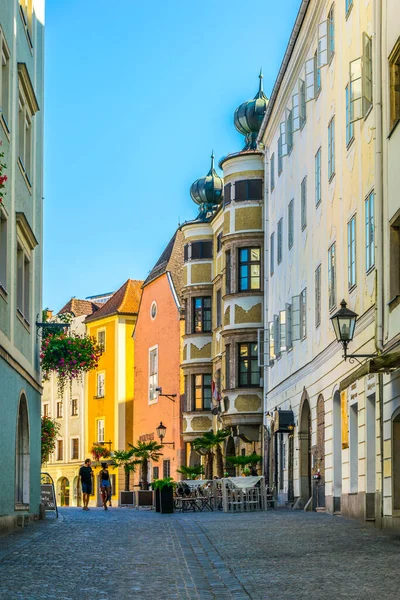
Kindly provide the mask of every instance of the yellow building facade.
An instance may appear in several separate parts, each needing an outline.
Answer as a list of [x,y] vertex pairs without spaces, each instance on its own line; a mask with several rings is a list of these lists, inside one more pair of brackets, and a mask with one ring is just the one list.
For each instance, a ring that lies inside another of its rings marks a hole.
[[[126,450],[133,441],[133,405],[134,383],[134,345],[133,334],[138,312],[141,294],[141,281],[128,280],[97,312],[86,319],[87,334],[94,337],[103,348],[103,352],[96,370],[89,373],[86,380],[85,399],[85,457],[92,458],[91,450],[94,444],[100,444],[112,453],[115,450]],[[112,496],[115,503],[119,498],[119,492],[124,489],[124,473],[122,468],[116,469],[110,468],[113,492]],[[90,504],[95,507],[101,505],[98,481],[99,463],[94,462],[95,484]]]

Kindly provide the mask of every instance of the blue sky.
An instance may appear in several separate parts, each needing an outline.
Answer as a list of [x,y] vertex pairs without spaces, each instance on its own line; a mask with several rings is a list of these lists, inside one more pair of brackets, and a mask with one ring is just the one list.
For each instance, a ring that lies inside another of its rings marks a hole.
[[254,96],[257,90],[259,68],[263,68],[265,93],[270,95],[301,0],[253,0],[249,3],[236,0],[154,0],[150,2],[135,0],[46,0],[44,268],[44,306],[57,310],[73,295],[80,298],[117,289],[129,278],[141,279],[146,277],[180,222],[195,217],[197,213],[189,194],[190,183],[208,172],[212,148],[217,159],[242,148],[244,139],[233,127],[233,112],[240,103]]

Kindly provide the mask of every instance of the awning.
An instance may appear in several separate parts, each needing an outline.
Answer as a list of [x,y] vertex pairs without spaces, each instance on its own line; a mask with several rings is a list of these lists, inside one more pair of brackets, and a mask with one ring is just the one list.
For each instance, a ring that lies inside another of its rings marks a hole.
[[341,392],[349,387],[359,379],[369,374],[380,373],[389,373],[400,368],[400,351],[384,354],[369,360],[354,371],[347,377],[340,382],[339,391]]
[[293,430],[295,422],[294,415],[292,410],[283,410],[279,409],[274,412],[273,418],[274,420],[274,433],[291,433]]

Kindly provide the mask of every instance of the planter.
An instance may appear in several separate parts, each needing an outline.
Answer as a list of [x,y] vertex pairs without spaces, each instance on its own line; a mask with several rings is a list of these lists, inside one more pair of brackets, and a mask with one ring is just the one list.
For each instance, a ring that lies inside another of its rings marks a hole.
[[161,512],[161,496],[159,488],[154,491],[155,505],[155,511],[157,512]]
[[137,500],[136,505],[139,506],[146,506],[150,507],[153,506],[153,492],[150,490],[138,490],[135,492]]
[[160,512],[164,514],[169,514],[174,512],[173,486],[169,485],[165,485],[161,490],[157,490],[158,494],[156,492],[156,512],[157,510],[157,494],[160,498]]

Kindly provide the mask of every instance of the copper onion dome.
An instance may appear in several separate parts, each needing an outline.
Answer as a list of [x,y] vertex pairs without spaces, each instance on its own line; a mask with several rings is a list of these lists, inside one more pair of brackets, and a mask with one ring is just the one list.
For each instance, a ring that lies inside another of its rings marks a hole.
[[214,168],[214,155],[212,152],[211,159],[211,166],[207,175],[198,179],[191,185],[190,192],[191,197],[194,202],[200,206],[200,215],[206,216],[210,211],[214,211],[222,202],[223,196],[223,179],[217,173]]
[[246,137],[246,143],[243,150],[257,150],[257,136],[263,120],[268,103],[268,99],[264,93],[262,82],[263,78],[262,71],[260,71],[259,78],[259,89],[254,98],[243,103],[235,110],[234,117],[234,125],[237,130]]

